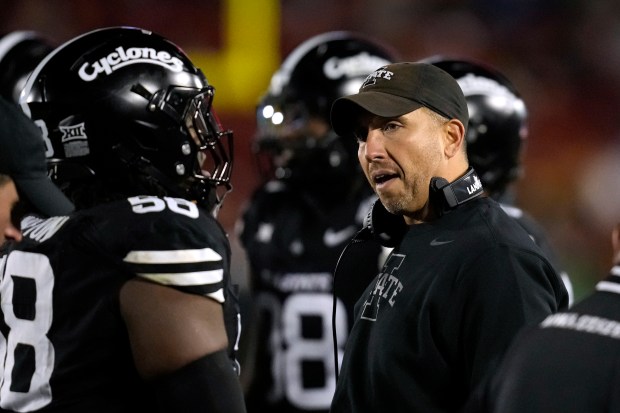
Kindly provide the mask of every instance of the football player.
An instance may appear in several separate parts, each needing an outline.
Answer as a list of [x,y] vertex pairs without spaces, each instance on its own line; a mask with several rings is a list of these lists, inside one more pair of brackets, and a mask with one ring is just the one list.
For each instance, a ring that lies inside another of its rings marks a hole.
[[215,218],[226,193],[231,189],[232,133],[222,127],[212,107],[215,88],[177,45],[150,31],[129,27],[113,27],[95,30],[69,40],[47,55],[32,73],[21,96],[20,105],[41,130],[52,179],[76,205],[76,213],[44,219],[27,215],[21,222],[23,238],[1,261],[1,351],[0,412],[245,412],[235,356],[239,317],[229,273],[230,249],[226,233]]
[[443,69],[456,78],[466,98],[470,115],[466,138],[468,160],[478,174],[488,195],[500,203],[505,212],[521,224],[552,261],[561,276],[569,295],[569,307],[573,302],[573,287],[567,272],[561,269],[557,255],[552,246],[544,229],[532,216],[515,204],[514,184],[523,176],[523,154],[528,136],[528,113],[526,104],[513,84],[500,72],[488,65],[471,60],[434,56],[425,60]]
[[254,412],[327,412],[334,392],[336,379],[335,358],[340,360],[352,321],[353,307],[360,294],[380,269],[383,247],[373,242],[354,244],[350,248],[359,248],[364,259],[355,263],[346,253],[338,263],[340,254],[362,226],[362,221],[376,197],[366,183],[357,160],[357,144],[338,137],[331,128],[329,116],[332,102],[337,98],[356,91],[370,72],[394,60],[395,52],[374,40],[352,32],[327,32],[308,39],[293,50],[273,75],[268,89],[257,104],[257,130],[253,146],[264,183],[256,190],[239,221],[238,234],[247,255],[250,271],[250,283],[253,320],[247,338],[251,362],[244,371],[253,373],[246,393],[248,410]]

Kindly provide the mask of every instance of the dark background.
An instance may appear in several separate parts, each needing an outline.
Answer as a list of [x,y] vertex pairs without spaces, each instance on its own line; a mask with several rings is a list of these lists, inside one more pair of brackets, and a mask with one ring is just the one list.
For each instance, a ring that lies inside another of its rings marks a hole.
[[254,105],[283,57],[301,42],[314,35],[329,30],[351,30],[366,33],[391,46],[401,54],[403,60],[418,60],[437,53],[481,60],[494,66],[509,77],[522,94],[529,108],[529,137],[524,155],[525,177],[518,185],[518,202],[546,227],[573,281],[577,299],[589,292],[595,282],[606,274],[611,264],[610,230],[620,218],[620,132],[617,127],[620,104],[620,2],[612,0],[380,0],[211,0],[0,0],[0,31],[37,30],[58,44],[89,30],[107,26],[132,25],[158,32],[182,47],[203,70],[216,89],[215,105],[225,126],[235,131],[234,191],[227,200],[220,214],[221,221],[229,231],[234,248],[236,277],[242,282],[245,264],[234,235],[234,222],[258,179],[249,149],[254,127]]

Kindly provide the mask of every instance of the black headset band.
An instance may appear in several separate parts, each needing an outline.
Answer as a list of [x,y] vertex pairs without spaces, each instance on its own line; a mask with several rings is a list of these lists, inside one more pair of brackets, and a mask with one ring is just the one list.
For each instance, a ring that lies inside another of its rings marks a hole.
[[484,190],[481,182],[475,170],[470,166],[467,171],[463,176],[451,183],[448,183],[444,178],[431,178],[431,187],[433,191],[439,191],[443,196],[443,200],[445,201],[444,208],[452,209],[483,194]]

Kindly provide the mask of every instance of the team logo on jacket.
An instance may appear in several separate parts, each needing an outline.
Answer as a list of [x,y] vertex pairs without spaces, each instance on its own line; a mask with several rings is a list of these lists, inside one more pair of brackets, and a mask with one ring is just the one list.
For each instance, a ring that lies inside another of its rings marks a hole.
[[361,315],[361,319],[372,321],[376,321],[381,305],[387,303],[390,307],[394,307],[398,294],[403,290],[403,285],[397,277],[398,270],[404,261],[406,256],[402,254],[393,254],[388,257],[376,282],[374,288],[370,293],[363,305],[363,309]]
[[345,242],[350,240],[357,231],[357,227],[353,226],[349,226],[341,230],[336,231],[332,228],[328,228],[325,232],[323,238],[324,244],[328,247],[332,247],[337,246]]

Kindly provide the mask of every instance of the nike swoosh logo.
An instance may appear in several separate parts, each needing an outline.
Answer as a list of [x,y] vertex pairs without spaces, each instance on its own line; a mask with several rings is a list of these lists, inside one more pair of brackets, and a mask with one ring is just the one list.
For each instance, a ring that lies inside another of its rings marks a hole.
[[332,228],[328,228],[324,234],[323,239],[325,245],[329,247],[333,247],[341,244],[346,241],[350,240],[357,230],[357,228],[353,226],[350,226],[338,231],[334,231]]
[[450,240],[440,241],[437,237],[430,242],[430,246],[439,246],[451,243],[455,240]]

